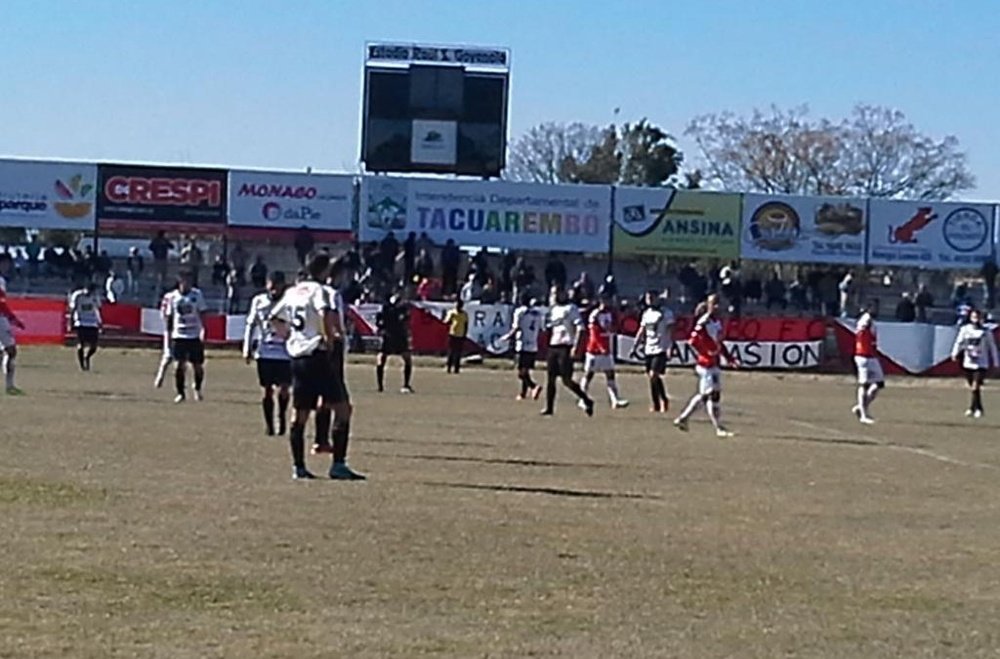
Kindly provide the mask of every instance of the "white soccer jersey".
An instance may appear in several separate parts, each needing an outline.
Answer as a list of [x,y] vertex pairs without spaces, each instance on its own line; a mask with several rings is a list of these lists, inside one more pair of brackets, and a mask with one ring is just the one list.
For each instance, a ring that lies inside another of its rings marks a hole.
[[[252,299],[246,320],[243,347],[243,354],[247,357],[252,356],[256,359],[275,360],[286,360],[290,358],[286,348],[286,339],[276,332],[270,321],[273,309],[277,302],[267,293],[260,293]],[[252,355],[250,350],[256,345]]]
[[516,330],[515,347],[516,352],[534,353],[538,351],[539,338],[544,320],[540,311],[534,307],[522,306],[515,310],[512,321],[512,327]]
[[6,294],[7,290],[7,284],[6,279],[2,276],[0,276],[0,293]]
[[163,310],[165,318],[172,321],[170,336],[174,339],[201,339],[203,332],[203,325],[201,316],[207,309],[203,294],[196,288],[192,288],[186,294],[177,289],[167,293],[164,299]]
[[983,326],[967,323],[961,327],[956,338],[952,353],[954,359],[959,353],[963,353],[963,367],[972,370],[981,370],[988,369],[991,365],[1000,367],[1000,358],[998,358],[998,349],[991,330]]
[[643,330],[643,353],[649,356],[666,353],[672,345],[671,328],[675,321],[673,312],[668,309],[649,308],[644,311],[640,320],[640,325]]
[[551,331],[549,345],[558,346],[575,346],[577,339],[578,333],[584,324],[578,308],[572,304],[558,304],[550,307],[546,325]]
[[333,301],[327,287],[312,281],[306,281],[289,288],[278,303],[272,308],[271,318],[279,319],[289,324],[289,332],[286,342],[287,353],[292,357],[305,357],[318,350],[327,348],[325,333],[324,317],[327,312],[334,310]]
[[86,290],[82,289],[73,292],[70,296],[68,303],[71,321],[73,327],[100,327],[102,323],[100,312],[100,298],[95,294],[90,294]]
[[346,311],[342,296],[339,290],[332,286],[326,285],[324,288],[329,296],[331,301],[331,305],[333,309],[337,313],[339,320],[342,332],[345,329]]

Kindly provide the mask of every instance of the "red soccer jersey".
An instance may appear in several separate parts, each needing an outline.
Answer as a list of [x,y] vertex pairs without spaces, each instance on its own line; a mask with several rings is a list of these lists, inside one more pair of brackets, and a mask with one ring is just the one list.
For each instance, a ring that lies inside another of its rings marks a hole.
[[869,314],[865,312],[858,320],[855,338],[855,356],[871,358],[877,357],[877,336],[874,322]]
[[722,323],[709,315],[705,315],[698,320],[689,338],[689,343],[696,354],[696,365],[706,368],[715,368],[720,366],[723,346],[722,341]]
[[610,354],[611,339],[613,335],[615,322],[614,313],[610,310],[602,310],[598,308],[591,312],[588,321],[588,338],[586,348],[586,353],[597,355]]

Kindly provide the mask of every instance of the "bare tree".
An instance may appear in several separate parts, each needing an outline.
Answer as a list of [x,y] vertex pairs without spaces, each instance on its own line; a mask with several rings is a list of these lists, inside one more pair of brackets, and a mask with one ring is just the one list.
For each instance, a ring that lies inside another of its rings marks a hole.
[[685,132],[695,140],[704,161],[704,175],[706,183],[729,190],[772,193],[850,195],[895,198],[944,199],[959,191],[974,187],[975,181],[968,169],[966,156],[959,148],[958,140],[950,136],[938,141],[922,134],[898,111],[875,106],[857,105],[850,117],[836,122],[826,119],[812,120],[805,106],[784,110],[773,106],[767,113],[756,111],[749,117],[740,117],[730,113],[704,115],[694,119]]
[[511,144],[504,179],[521,182],[554,183],[566,182],[562,169],[563,163],[569,158],[579,160],[586,159],[603,138],[601,128],[577,122],[568,124],[548,122],[531,128]]

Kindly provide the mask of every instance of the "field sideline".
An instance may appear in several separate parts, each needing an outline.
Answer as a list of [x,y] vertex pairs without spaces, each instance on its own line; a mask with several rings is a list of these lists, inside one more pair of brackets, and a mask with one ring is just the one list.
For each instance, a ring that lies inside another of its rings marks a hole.
[[[21,351],[18,378],[27,398],[0,398],[0,552],[0,657],[996,657],[1000,643],[1000,394],[994,385],[984,391],[987,417],[974,423],[963,416],[967,395],[959,381],[894,379],[873,408],[879,425],[864,428],[850,416],[854,388],[848,378],[727,372],[724,413],[736,439],[716,440],[701,415],[686,435],[647,413],[647,383],[634,371],[620,377],[630,410],[610,412],[600,375],[590,388],[601,405],[589,421],[560,389],[555,419],[539,419],[540,402],[516,403],[513,372],[471,367],[455,378],[425,364],[415,370],[415,396],[400,396],[398,363],[386,370],[389,393],[377,395],[370,365],[353,363],[347,371],[357,410],[350,464],[371,477],[365,483],[292,482],[285,438],[264,438],[254,372],[231,352],[210,353],[205,402],[173,405],[170,379],[162,391],[150,386],[159,352],[115,348],[97,353],[94,373],[78,372],[71,349],[28,347]],[[692,393],[692,373],[676,371],[667,380],[675,405]],[[310,467],[325,474],[327,459],[311,458]]]

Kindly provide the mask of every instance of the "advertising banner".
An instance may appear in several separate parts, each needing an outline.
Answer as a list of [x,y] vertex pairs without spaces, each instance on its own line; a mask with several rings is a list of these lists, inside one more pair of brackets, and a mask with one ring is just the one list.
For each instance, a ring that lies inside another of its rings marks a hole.
[[224,226],[227,214],[227,170],[129,165],[99,165],[98,172],[97,214],[99,222],[125,223],[151,229],[160,228],[161,223],[200,226]]
[[414,119],[412,123],[411,159],[413,163],[445,165],[455,165],[457,161],[457,122],[420,119]]
[[257,227],[294,230],[304,226],[313,230],[351,231],[354,177],[347,175],[308,174],[272,172],[231,171],[229,182],[229,226]]
[[90,164],[30,161],[0,160],[0,226],[84,231],[93,231],[95,227],[95,207],[97,176],[97,166]]
[[892,265],[934,268],[977,268],[992,257],[993,249],[992,243],[994,207],[990,205],[923,201],[894,201],[873,199],[870,203],[871,223],[869,236],[868,263],[874,265]]
[[740,195],[659,188],[617,187],[615,191],[615,220],[613,249],[616,256],[644,255],[702,257],[732,259],[739,257]]
[[611,188],[607,186],[527,184],[503,182],[431,180],[384,177],[364,177],[362,182],[359,237],[363,241],[381,240],[390,230],[400,237],[410,232],[425,233],[438,245],[450,239],[463,246],[485,246],[529,250],[604,253],[608,251]]
[[863,264],[865,256],[866,202],[862,199],[831,197],[804,197],[746,194],[743,200],[743,220],[741,234],[741,258],[785,262],[847,264]]

